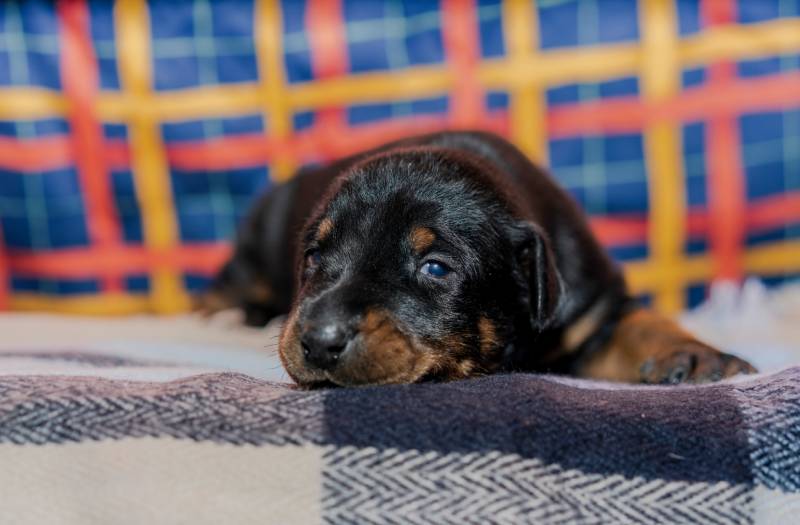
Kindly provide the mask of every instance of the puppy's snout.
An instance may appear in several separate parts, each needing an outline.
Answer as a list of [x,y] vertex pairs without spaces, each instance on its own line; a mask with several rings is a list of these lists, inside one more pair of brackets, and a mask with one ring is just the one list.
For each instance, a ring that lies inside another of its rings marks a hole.
[[322,370],[328,370],[334,367],[342,354],[346,351],[348,344],[353,337],[353,332],[342,322],[332,320],[323,323],[310,325],[305,328],[301,336],[301,343],[306,361],[311,365]]

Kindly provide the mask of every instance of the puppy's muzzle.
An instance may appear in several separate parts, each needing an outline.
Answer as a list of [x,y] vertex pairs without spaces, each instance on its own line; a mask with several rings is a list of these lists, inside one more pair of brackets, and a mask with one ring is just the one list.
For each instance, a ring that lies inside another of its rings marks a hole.
[[366,287],[360,281],[329,290],[317,297],[300,303],[284,329],[279,350],[288,372],[299,383],[311,383],[327,381],[343,386],[414,382],[435,365],[435,358],[431,350],[408,330],[401,327],[389,308],[378,306],[382,302],[380,297],[364,296]]

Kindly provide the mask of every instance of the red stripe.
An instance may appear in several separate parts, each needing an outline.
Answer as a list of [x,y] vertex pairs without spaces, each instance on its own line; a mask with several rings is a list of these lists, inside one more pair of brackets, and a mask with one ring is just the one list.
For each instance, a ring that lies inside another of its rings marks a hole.
[[746,224],[747,230],[751,232],[768,230],[791,224],[800,224],[800,192],[797,193],[783,194],[767,198],[760,199],[756,202],[750,203],[749,208],[746,214]]
[[603,245],[610,246],[616,246],[645,243],[647,236],[647,232],[648,222],[646,216],[642,215],[624,217],[590,217],[590,225],[594,233]]
[[[647,242],[648,228],[648,217],[644,214],[636,214],[632,215],[618,215],[603,217],[598,216],[590,217],[590,227],[603,245],[610,246],[617,246],[643,244]],[[706,236],[708,229],[708,216],[704,210],[689,210],[687,218],[687,235],[692,238],[700,238]]]
[[[800,192],[763,198],[751,203],[742,215],[745,231],[753,233],[766,231],[787,225],[800,223]],[[646,242],[648,226],[647,218],[644,214],[627,216],[591,217],[590,222],[593,230],[603,244],[610,246],[641,244]],[[687,236],[693,239],[704,238],[711,234],[712,227],[712,219],[708,211],[700,209],[690,209],[687,216]]]
[[[0,137],[0,168],[21,173],[35,173],[60,169],[76,164],[75,139],[68,135],[60,135],[21,140],[13,137]],[[96,156],[102,157],[101,161],[111,170],[125,170],[130,169],[130,157],[127,142],[119,140],[105,140],[104,147],[95,153]]]
[[349,68],[349,63],[347,51],[346,28],[341,0],[326,0],[310,2],[306,5],[307,10],[305,19],[311,54],[311,61],[315,79],[330,78],[340,76],[346,73]]
[[[635,96],[622,98],[599,100],[576,105],[558,106],[549,109],[547,117],[548,134],[551,139],[562,138],[593,134],[606,134],[640,132],[654,119],[648,113],[648,105]],[[651,110],[656,111],[655,107],[650,105]]]
[[[261,135],[241,135],[210,141],[173,144],[167,149],[170,163],[174,168],[192,171],[236,169],[269,163],[279,148],[288,149],[293,157],[306,160],[318,157],[320,142],[329,138],[319,130],[314,128],[297,134],[290,140],[281,143],[269,137],[266,141]],[[447,119],[440,117],[398,119],[352,128],[345,134],[333,138],[328,145],[337,157],[349,155],[363,148],[367,148],[415,133],[426,133],[448,128]],[[746,214],[748,229],[777,227],[783,224],[800,221],[800,193],[760,199],[750,203]],[[125,143],[118,141],[107,141],[105,154],[110,167],[115,170],[129,169],[128,152]],[[48,157],[51,149],[64,151],[65,137],[32,140],[19,147],[23,149],[38,150],[42,159]],[[510,133],[506,115],[493,113],[484,120],[482,128],[506,136]],[[702,212],[691,211],[689,215],[689,233],[707,232],[707,225],[700,228],[697,221],[707,222],[707,216]],[[630,224],[632,218],[615,217],[608,220]],[[640,242],[644,236],[623,236],[633,242]],[[22,144],[18,141],[8,141],[8,147],[11,152],[14,143]],[[641,221],[641,226],[637,226],[638,232],[647,225]],[[616,238],[616,234],[610,234],[610,238]]]
[[[325,0],[306,3],[306,19],[313,76],[318,79],[327,79],[346,75],[349,69],[349,63],[346,33],[346,22],[344,18],[342,0]],[[340,107],[330,107],[317,110],[315,126],[325,135],[325,140],[321,141],[318,152],[326,158],[336,157],[336,152],[329,149],[329,144],[344,132],[346,127],[344,109]]]
[[484,118],[483,92],[475,75],[480,59],[477,10],[474,0],[444,0],[442,5],[443,27],[443,39],[447,57],[447,62],[452,69],[457,81],[450,94],[451,106],[450,111],[453,127],[464,128],[476,127]]
[[147,273],[153,267],[168,268],[183,272],[189,272],[207,275],[213,275],[225,261],[231,252],[228,243],[180,245],[168,251],[154,252],[140,246],[123,245],[112,249],[96,247],[61,250],[50,252],[33,252],[16,250],[7,254],[8,266],[14,273],[55,278],[89,278],[120,279],[125,276]]
[[186,170],[223,170],[268,164],[278,150],[283,149],[273,137],[266,140],[263,135],[253,134],[222,138],[199,142],[174,143],[167,148],[167,155],[170,165],[174,168]]
[[[5,256],[14,270],[47,276],[85,278],[104,273],[117,276],[145,273],[154,265],[160,264],[177,270],[208,274],[214,273],[229,254],[230,247],[225,243],[181,245],[166,253],[151,253],[139,246],[122,246],[110,251],[104,251],[97,248],[83,248],[42,252],[32,252],[25,250],[15,250]],[[800,221],[800,193],[766,198],[754,203],[746,216],[747,226],[754,231],[761,231]],[[646,243],[648,224],[645,214],[608,217],[592,217],[590,221],[592,228],[604,244],[614,246]],[[708,233],[709,221],[707,213],[702,210],[690,210],[688,218],[688,233],[691,238],[702,238]]]
[[[291,156],[303,160],[317,158],[324,146],[332,158],[347,155],[364,148],[360,144],[376,145],[412,134],[448,129],[449,123],[448,116],[428,116],[400,118],[361,126],[349,127],[341,133],[332,135],[323,129],[316,127],[294,134],[290,139],[282,140],[257,134],[238,135],[197,142],[179,142],[167,146],[167,153],[171,167],[187,170],[224,170],[245,168],[270,163],[278,151],[288,152]],[[68,136],[59,136],[22,141],[11,138],[0,138],[0,167],[25,173],[60,168],[70,165],[75,161]],[[108,168],[113,171],[130,169],[130,154],[127,142],[120,140],[110,139],[105,141],[105,149],[101,152]],[[478,127],[506,136],[509,134],[507,115],[500,113],[488,115]],[[14,151],[19,151],[20,155],[12,156]]]
[[686,222],[686,232],[688,237],[693,238],[698,238],[708,236],[709,224],[708,211],[701,209],[689,209],[687,213]]
[[759,111],[778,110],[793,106],[800,106],[800,72],[791,72],[762,78],[732,79],[722,91],[710,85],[690,89],[673,100],[658,104],[647,105],[637,97],[630,97],[601,100],[569,106],[551,108],[548,115],[548,130],[552,139],[597,133],[624,133],[639,132],[655,121],[691,122],[707,120],[716,116]]
[[[610,99],[573,106],[556,107],[550,110],[548,117],[548,127],[551,138],[561,138],[597,133],[620,133],[639,132],[653,120],[666,118],[678,122],[706,121],[716,115],[757,111],[778,110],[800,105],[800,73],[788,73],[771,77],[734,80],[723,93],[703,87],[687,91],[676,101],[650,109],[636,98]],[[224,152],[225,148],[240,142],[254,144],[255,136],[237,136],[206,142],[207,159],[211,165],[225,170],[252,166],[254,162],[263,163],[272,160],[276,148],[290,148],[292,152],[310,157],[318,156],[323,149],[327,151],[326,159],[359,149],[344,144],[366,134],[375,136],[396,137],[396,128],[411,129],[415,127],[403,118],[377,123],[340,129],[335,134],[316,127],[302,132],[282,143],[270,137],[259,139],[263,152],[259,154],[251,151],[239,161]],[[47,137],[22,141],[14,138],[0,137],[0,168],[23,172],[33,172],[64,167],[73,164],[73,155],[67,137]],[[129,153],[125,141],[107,140],[103,152],[108,167],[114,170],[130,169]],[[188,150],[197,153],[205,147],[198,143],[174,143],[166,148],[177,168],[199,165],[182,152]],[[480,127],[508,135],[507,113],[494,112],[485,118]],[[438,118],[432,116],[427,118],[427,123]],[[443,127],[448,124],[440,118]]]
[[[653,121],[666,119],[677,122],[705,121],[717,116],[760,111],[778,110],[800,106],[800,73],[795,72],[761,78],[737,79],[730,82],[723,91],[707,86],[689,90],[672,102],[649,107],[635,97],[603,100],[571,106],[551,108],[548,115],[548,128],[551,138],[571,137],[590,134],[639,132]],[[337,148],[327,148],[325,143],[329,138],[339,145],[353,136],[361,136],[365,129],[373,129],[376,134],[381,134],[392,128],[391,122],[401,122],[400,127],[410,127],[401,117],[392,121],[342,128],[336,134],[315,128],[298,133],[287,141],[277,142],[272,137],[258,138],[264,152],[260,154],[250,153],[239,162],[222,151],[230,144],[253,142],[256,137],[251,135],[230,137],[208,142],[209,163],[226,169],[252,166],[254,162],[263,163],[272,160],[276,148],[289,148],[293,151],[307,152],[309,141],[315,142],[316,153],[323,149],[330,149],[330,156],[337,156]],[[24,140],[8,137],[0,137],[0,168],[22,172],[35,172],[61,168],[72,165],[75,159],[72,145],[66,135]],[[130,169],[130,157],[126,141],[106,140],[101,152],[106,166],[113,170]],[[479,126],[488,129],[499,129],[507,136],[507,114],[494,111],[490,116],[485,117]],[[189,145],[195,151],[202,146],[197,143],[174,143],[168,146],[168,152],[179,164],[185,158],[181,152]],[[189,158],[187,165],[199,164]],[[215,160],[221,154],[225,160]]]
[[[235,169],[270,163],[279,150],[300,161],[321,160],[343,157],[406,136],[448,129],[450,120],[445,116],[420,116],[394,119],[364,126],[348,127],[345,132],[334,134],[319,126],[295,134],[283,142],[269,136],[266,140],[260,135],[242,135],[222,138],[210,141],[177,143],[168,146],[167,153],[171,167],[191,171]],[[481,128],[506,136],[509,132],[507,118],[503,115],[489,115],[482,123]]]
[[[706,149],[708,200],[710,219],[710,241],[716,267],[716,278],[739,280],[743,274],[742,248],[745,234],[745,219],[744,212],[747,206],[740,144],[736,119],[734,114],[712,118],[706,126]],[[710,66],[709,82],[724,91],[728,79],[736,74],[731,63],[721,63]]]
[[66,136],[55,136],[21,140],[11,137],[0,137],[0,166],[7,170],[25,172],[36,172],[53,170],[69,166],[73,163],[73,154],[70,141]]
[[[440,116],[420,116],[401,119],[394,119],[370,125],[351,127],[344,133],[330,135],[321,130],[296,136],[295,151],[299,159],[319,158],[322,142],[325,141],[325,152],[323,160],[336,158],[352,154],[362,150],[378,146],[387,142],[411,135],[427,133],[449,129],[449,120],[445,115]],[[500,116],[492,115],[483,122],[482,128],[508,137],[509,131],[508,119],[504,115]]]
[[704,27],[728,24],[734,22],[736,17],[736,5],[735,1],[727,0],[702,0],[700,14]]
[[114,140],[106,140],[104,152],[103,152],[106,164],[109,170],[115,171],[130,170],[131,168],[131,156],[129,147],[127,141],[116,139]]
[[[741,149],[735,111],[731,110],[714,114],[706,126],[706,138],[707,188],[709,212],[709,233],[711,249],[715,264],[715,277],[723,279],[740,280],[744,273],[742,253],[745,234],[745,213],[747,205]],[[735,65],[726,61],[709,65],[706,87],[712,94],[711,99],[725,95],[736,78]],[[734,21],[736,14],[736,3],[731,0],[705,0],[702,5],[702,15],[708,26],[728,24]]]
[[[65,0],[58,3],[58,10],[61,27],[61,69],[64,91],[70,104],[69,117],[73,150],[84,197],[87,225],[91,243],[103,249],[111,249],[119,243],[120,229],[114,205],[105,158],[102,153],[105,149],[103,133],[95,112],[95,101],[99,87],[98,70],[89,32],[89,12],[85,0]],[[122,291],[122,282],[115,278],[107,278],[102,283],[104,291]]]

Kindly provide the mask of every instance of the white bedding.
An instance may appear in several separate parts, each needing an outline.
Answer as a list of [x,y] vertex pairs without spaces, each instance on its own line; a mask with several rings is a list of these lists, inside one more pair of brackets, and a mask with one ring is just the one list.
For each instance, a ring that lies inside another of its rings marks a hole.
[[[176,374],[231,370],[268,380],[286,382],[290,381],[275,353],[280,322],[275,322],[263,329],[248,328],[241,325],[235,312],[224,312],[210,319],[194,315],[171,317],[138,316],[123,318],[94,318],[48,314],[8,313],[0,315],[0,352],[20,352],[15,360],[5,360],[3,373],[79,375],[83,366],[80,362],[62,363],[54,370],[42,359],[26,358],[25,352],[67,351],[72,349],[139,360],[164,362],[164,368],[144,367],[140,370],[109,368],[108,372],[152,380],[168,380]],[[741,288],[724,283],[713,286],[710,299],[700,307],[681,316],[681,322],[702,338],[719,347],[748,359],[763,372],[775,371],[800,362],[800,282],[769,291],[756,281],[749,281]],[[167,366],[180,363],[180,368]]]

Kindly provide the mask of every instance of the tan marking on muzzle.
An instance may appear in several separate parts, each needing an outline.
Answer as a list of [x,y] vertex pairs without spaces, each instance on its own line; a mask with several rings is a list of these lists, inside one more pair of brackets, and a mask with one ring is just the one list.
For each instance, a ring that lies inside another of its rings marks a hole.
[[482,353],[490,353],[498,344],[495,324],[487,317],[481,317],[479,320],[478,325],[480,340],[480,345]]
[[326,217],[320,223],[317,230],[316,237],[316,241],[322,241],[329,236],[333,228],[333,223],[331,219]]
[[359,327],[362,344],[355,356],[345,361],[341,369],[337,369],[329,375],[332,381],[344,385],[367,384],[412,383],[421,378],[432,366],[432,356],[429,351],[414,344],[411,338],[400,330],[389,313],[383,310],[367,310]]
[[412,230],[409,237],[412,248],[418,254],[423,252],[432,245],[436,237],[434,232],[430,229],[426,227],[417,227]]

